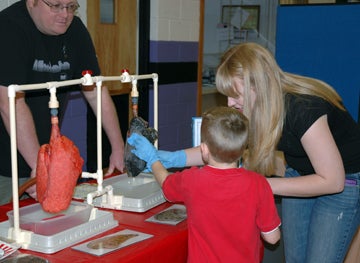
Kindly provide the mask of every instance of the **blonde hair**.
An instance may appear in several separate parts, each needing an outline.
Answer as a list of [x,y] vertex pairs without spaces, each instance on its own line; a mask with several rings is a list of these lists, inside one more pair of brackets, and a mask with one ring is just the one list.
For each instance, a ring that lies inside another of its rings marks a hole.
[[201,141],[207,145],[212,156],[216,161],[226,163],[231,163],[239,161],[247,145],[248,133],[248,120],[243,114],[236,110],[228,107],[215,107],[205,112],[202,117],[201,132]]
[[[223,55],[217,70],[216,79],[216,84],[218,91],[226,96],[236,98],[239,96],[238,92],[235,88],[234,79],[237,78],[244,80],[244,113],[249,120],[249,150],[244,163],[247,168],[262,174],[269,175],[273,174],[275,169],[275,150],[281,136],[286,113],[285,100],[286,94],[305,95],[310,95],[320,97],[326,100],[340,109],[344,110],[340,96],[336,92],[333,88],[324,82],[316,79],[288,73],[282,71],[272,55],[268,50],[257,44],[253,43],[244,43],[233,47],[226,51]],[[251,89],[256,93],[256,101],[251,109],[251,104],[250,93]]]

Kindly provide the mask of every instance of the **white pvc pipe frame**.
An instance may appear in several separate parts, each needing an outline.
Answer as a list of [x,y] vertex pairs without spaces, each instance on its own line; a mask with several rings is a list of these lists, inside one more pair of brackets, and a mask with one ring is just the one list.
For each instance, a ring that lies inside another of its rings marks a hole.
[[98,168],[96,177],[99,189],[102,189],[103,176],[102,167],[102,135],[101,98],[101,89],[103,81],[120,81],[124,83],[132,82],[133,86],[132,88],[136,89],[137,80],[149,79],[153,79],[154,87],[154,128],[158,130],[158,75],[155,73],[144,75],[130,75],[125,71],[119,76],[96,76],[92,77],[88,72],[80,79],[41,83],[37,84],[17,85],[12,85],[8,86],[9,107],[10,113],[10,129],[11,151],[12,180],[14,224],[12,235],[9,231],[12,239],[18,242],[24,239],[25,232],[20,230],[19,213],[18,180],[17,146],[16,133],[16,121],[15,106],[16,92],[29,90],[48,89],[51,97],[56,93],[56,88],[80,84],[86,86],[90,86],[96,83],[97,89],[97,170]]

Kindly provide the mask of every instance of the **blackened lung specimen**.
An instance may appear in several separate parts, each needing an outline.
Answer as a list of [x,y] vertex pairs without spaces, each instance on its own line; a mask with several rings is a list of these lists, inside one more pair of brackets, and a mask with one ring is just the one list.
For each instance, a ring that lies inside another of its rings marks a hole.
[[[158,137],[158,132],[153,128],[148,127],[148,123],[140,117],[133,117],[130,123],[128,134],[129,137],[133,133],[137,133],[142,135],[148,139],[153,145]],[[134,154],[130,151],[134,148],[132,146],[126,143],[125,146],[125,166],[129,177],[135,177],[139,175],[146,167],[146,162],[140,159]]]

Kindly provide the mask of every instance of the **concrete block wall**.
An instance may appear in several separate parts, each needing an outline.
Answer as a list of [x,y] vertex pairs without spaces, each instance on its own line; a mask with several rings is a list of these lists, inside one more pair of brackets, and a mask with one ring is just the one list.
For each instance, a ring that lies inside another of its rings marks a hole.
[[192,41],[197,42],[199,37],[199,28],[200,0],[151,0],[151,13],[150,20],[151,24],[150,35],[150,40],[165,41]]

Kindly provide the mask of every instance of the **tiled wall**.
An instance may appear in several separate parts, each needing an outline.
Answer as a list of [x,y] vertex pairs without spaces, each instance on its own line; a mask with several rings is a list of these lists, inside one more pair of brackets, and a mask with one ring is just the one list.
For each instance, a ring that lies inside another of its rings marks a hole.
[[158,41],[193,41],[197,42],[199,37],[199,16],[200,0],[151,0],[151,17],[150,15],[151,22],[150,39]]

